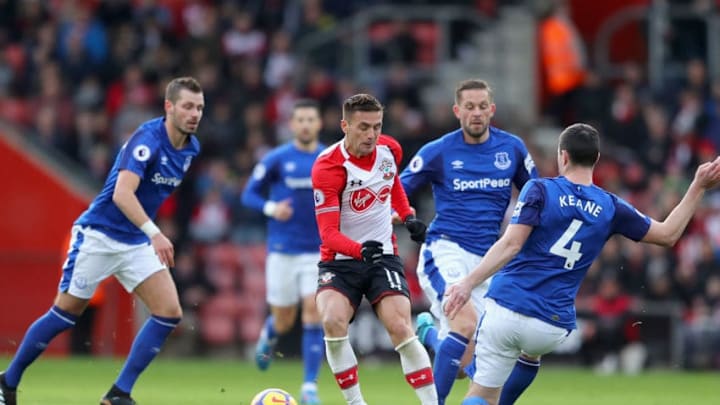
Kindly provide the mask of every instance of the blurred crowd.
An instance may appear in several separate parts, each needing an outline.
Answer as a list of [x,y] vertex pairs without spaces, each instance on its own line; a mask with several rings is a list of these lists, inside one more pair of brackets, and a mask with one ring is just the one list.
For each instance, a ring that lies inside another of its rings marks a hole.
[[[287,124],[293,101],[306,96],[320,101],[325,125],[320,139],[327,144],[342,138],[339,126],[342,99],[362,90],[374,93],[387,105],[383,131],[396,137],[404,147],[406,162],[423,143],[458,126],[450,105],[422,99],[422,85],[410,80],[414,66],[425,61],[407,24],[392,24],[390,34],[374,46],[371,60],[386,66],[383,78],[371,84],[355,82],[336,67],[294,52],[303,39],[332,29],[353,13],[382,1],[268,0],[264,1],[144,0],[71,1],[33,0],[18,2],[0,0],[0,118],[20,126],[34,142],[60,151],[87,169],[94,181],[102,182],[119,148],[141,122],[162,114],[165,84],[176,75],[192,75],[202,83],[207,104],[199,133],[203,151],[180,190],[162,207],[157,221],[176,242],[178,255],[175,275],[187,313],[196,315],[201,342],[219,344],[237,341],[253,342],[264,318],[263,271],[264,216],[241,206],[239,195],[255,163],[271,148],[291,138]],[[586,66],[579,84],[562,95],[562,103],[549,102],[545,117],[558,127],[576,120],[596,125],[603,135],[602,155],[595,182],[625,198],[654,218],[663,219],[682,195],[698,163],[713,159],[720,149],[720,82],[712,80],[702,54],[687,59],[684,80],[667,82],[661,91],[648,88],[642,64],[628,64],[622,79],[607,81]],[[588,362],[597,363],[604,355],[649,338],[638,320],[649,302],[680,302],[688,367],[720,366],[720,195],[712,192],[677,246],[672,250],[643,246],[621,239],[612,239],[590,271],[578,300],[578,311],[586,315],[582,331]],[[541,175],[556,175],[555,154],[536,145],[533,133],[520,133],[530,147]],[[474,10],[491,18],[496,13],[496,1],[473,1]],[[427,207],[427,196],[414,199],[420,208]],[[498,127],[513,130],[512,122],[498,122]],[[416,287],[413,297],[422,305],[422,294]],[[415,259],[408,257],[408,272],[413,273]],[[431,219],[428,208],[420,216]]]

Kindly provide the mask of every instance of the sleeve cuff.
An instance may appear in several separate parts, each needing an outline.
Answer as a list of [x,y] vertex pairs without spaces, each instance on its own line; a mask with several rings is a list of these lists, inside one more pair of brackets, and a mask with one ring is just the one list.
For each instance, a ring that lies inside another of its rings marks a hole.
[[277,203],[272,201],[268,201],[264,204],[263,208],[263,212],[265,216],[271,217],[273,216],[277,206]]

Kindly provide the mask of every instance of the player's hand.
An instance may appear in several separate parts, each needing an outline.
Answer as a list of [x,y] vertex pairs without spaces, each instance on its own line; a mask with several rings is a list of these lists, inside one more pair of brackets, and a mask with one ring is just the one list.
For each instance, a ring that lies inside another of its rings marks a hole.
[[699,186],[705,189],[709,189],[714,187],[720,184],[720,157],[717,157],[714,161],[705,163],[699,166],[697,170],[696,169],[695,179],[698,183]]
[[361,254],[363,262],[370,264],[377,264],[381,261],[383,254],[383,244],[380,242],[372,240],[369,240],[362,243]]
[[405,225],[409,232],[412,240],[416,242],[421,244],[425,242],[426,237],[426,233],[427,227],[425,223],[418,219],[413,215],[409,215],[405,220]]
[[[393,209],[392,216],[392,224],[395,225],[399,225],[404,223],[402,219],[399,214],[395,211]],[[416,210],[412,207],[410,207],[411,213],[412,215],[416,215]]]
[[472,291],[472,287],[466,279],[462,279],[459,283],[452,285],[446,290],[445,295],[447,298],[443,309],[446,316],[450,319],[454,319],[458,311],[466,304],[470,297]]
[[161,262],[169,269],[174,266],[174,248],[172,242],[166,237],[162,233],[158,233],[151,239],[151,243],[155,251]]
[[277,202],[275,208],[273,212],[273,218],[279,221],[283,222],[288,220],[292,217],[293,213],[293,209],[291,204],[291,200],[290,198]]

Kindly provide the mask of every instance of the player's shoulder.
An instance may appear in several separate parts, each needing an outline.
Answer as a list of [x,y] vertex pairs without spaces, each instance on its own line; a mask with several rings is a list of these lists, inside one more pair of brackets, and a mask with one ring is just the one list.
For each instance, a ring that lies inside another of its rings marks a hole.
[[427,157],[433,155],[438,155],[448,148],[454,145],[464,145],[462,134],[462,129],[458,129],[442,135],[435,139],[428,142],[421,148],[420,153]]
[[164,122],[163,117],[157,117],[140,124],[132,136],[136,142],[140,141],[157,145],[161,140],[161,136],[165,133],[164,128]]
[[525,143],[522,138],[515,134],[505,130],[495,127],[491,126],[490,129],[491,135],[497,137],[498,141],[504,142],[513,145],[513,146],[525,148]]
[[321,151],[317,158],[315,162],[315,166],[341,165],[345,162],[345,158],[342,152],[342,139]]
[[294,149],[292,143],[288,142],[275,147],[270,150],[263,156],[262,161],[266,162],[270,162],[275,161],[293,153]]
[[397,163],[402,160],[403,154],[402,146],[400,144],[395,138],[389,135],[385,134],[381,134],[378,139],[377,144],[378,147],[383,147],[388,148],[394,157]]
[[196,135],[190,135],[189,138],[190,148],[193,153],[197,155],[200,152],[201,148],[199,140]]

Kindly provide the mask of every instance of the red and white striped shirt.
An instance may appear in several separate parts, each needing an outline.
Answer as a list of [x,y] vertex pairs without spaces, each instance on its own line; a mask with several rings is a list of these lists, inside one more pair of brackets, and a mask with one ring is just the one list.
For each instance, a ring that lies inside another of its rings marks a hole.
[[402,149],[396,140],[386,135],[380,135],[374,153],[359,158],[350,155],[344,146],[344,139],[324,150],[315,162],[312,172],[316,216],[321,240],[321,261],[350,258],[361,259],[361,244],[369,239],[383,243],[384,254],[396,254],[396,249],[392,225],[392,209],[398,212],[401,218],[405,218],[412,213],[408,200],[399,178],[398,165],[402,158]]

